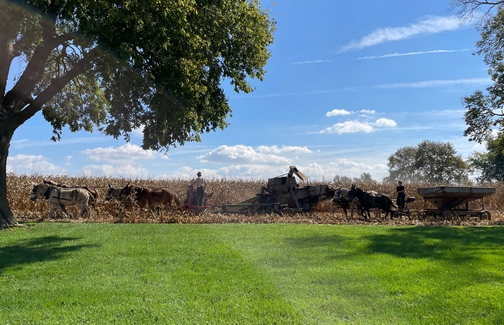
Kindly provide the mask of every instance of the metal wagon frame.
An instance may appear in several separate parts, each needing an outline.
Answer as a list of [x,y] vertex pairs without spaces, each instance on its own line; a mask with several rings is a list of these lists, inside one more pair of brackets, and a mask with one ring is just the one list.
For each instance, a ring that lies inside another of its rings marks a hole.
[[[482,220],[486,219],[490,221],[491,217],[490,212],[484,209],[484,198],[495,194],[497,188],[489,187],[470,187],[448,186],[438,186],[440,187],[422,188],[418,188],[418,194],[424,198],[424,210],[420,211],[420,218],[433,217],[439,217],[450,220],[464,216],[473,217],[478,217]],[[469,209],[469,203],[478,200],[481,202],[481,210]],[[427,208],[427,201],[438,208],[432,209]]]

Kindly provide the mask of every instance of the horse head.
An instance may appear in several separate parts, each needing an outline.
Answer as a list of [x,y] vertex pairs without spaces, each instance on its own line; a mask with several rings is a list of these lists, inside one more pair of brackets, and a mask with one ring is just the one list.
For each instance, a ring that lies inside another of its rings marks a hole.
[[349,202],[353,201],[354,198],[362,199],[363,196],[365,192],[354,184],[352,184],[352,186],[347,195],[348,197]]
[[108,200],[117,199],[121,199],[121,194],[122,188],[115,187],[109,184],[108,183],[108,188],[107,192],[105,196],[105,200],[110,201]]
[[33,184],[33,187],[30,193],[30,198],[33,202],[34,201],[38,198],[43,196],[47,199],[51,190],[53,186],[45,184]]

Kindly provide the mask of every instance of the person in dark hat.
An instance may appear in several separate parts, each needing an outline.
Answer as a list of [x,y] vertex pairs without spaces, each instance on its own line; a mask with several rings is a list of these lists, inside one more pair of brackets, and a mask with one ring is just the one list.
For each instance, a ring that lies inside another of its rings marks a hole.
[[198,177],[192,181],[191,185],[196,186],[196,201],[198,206],[202,205],[205,193],[206,182],[202,176],[202,174],[199,170],[197,173]]
[[405,187],[402,182],[403,181],[399,181],[398,180],[396,189],[397,197],[397,205],[401,211],[402,209],[403,211],[405,204]]

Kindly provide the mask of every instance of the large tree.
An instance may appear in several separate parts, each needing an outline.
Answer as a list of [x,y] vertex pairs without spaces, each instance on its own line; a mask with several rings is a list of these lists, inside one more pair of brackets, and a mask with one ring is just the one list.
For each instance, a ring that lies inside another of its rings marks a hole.
[[468,160],[469,163],[474,170],[478,172],[477,180],[481,182],[492,181],[504,181],[504,155],[503,151],[504,147],[504,135],[494,139],[488,139],[486,143],[487,152],[477,152],[470,156]]
[[471,140],[482,143],[493,138],[496,132],[502,135],[504,128],[504,34],[504,1],[455,0],[452,0],[452,4],[459,9],[459,14],[463,17],[470,17],[476,12],[484,12],[484,17],[479,28],[481,38],[476,44],[477,49],[476,54],[483,56],[484,61],[489,67],[488,72],[492,80],[492,84],[487,87],[485,91],[479,90],[475,91],[471,96],[465,97],[462,101],[466,109],[464,116],[467,127],[463,134]]
[[468,165],[456,151],[450,143],[435,142],[426,140],[413,147],[404,147],[399,149],[388,158],[389,176],[385,179],[388,181],[419,182],[438,183],[461,183],[468,179]]
[[[275,22],[256,0],[0,0],[0,227],[17,223],[7,202],[6,165],[10,142],[15,131],[26,121],[40,111],[53,128],[52,140],[59,140],[63,130],[96,130],[116,138],[122,137],[128,142],[131,131],[143,127],[143,148],[158,150],[183,144],[187,141],[200,141],[200,134],[227,127],[226,119],[231,113],[227,98],[221,86],[223,81],[230,82],[236,92],[251,92],[250,77],[262,80],[265,74],[264,68],[270,55],[268,47],[273,41]],[[13,65],[25,61],[24,69],[11,88],[7,89],[7,81]]]

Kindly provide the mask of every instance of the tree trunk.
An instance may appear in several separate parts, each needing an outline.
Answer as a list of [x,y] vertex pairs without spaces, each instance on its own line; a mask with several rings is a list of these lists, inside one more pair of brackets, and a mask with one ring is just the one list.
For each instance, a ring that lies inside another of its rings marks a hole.
[[12,212],[9,205],[7,197],[7,158],[11,140],[13,136],[14,131],[10,127],[6,127],[7,122],[5,119],[0,125],[0,228],[10,227],[15,225],[19,225]]

